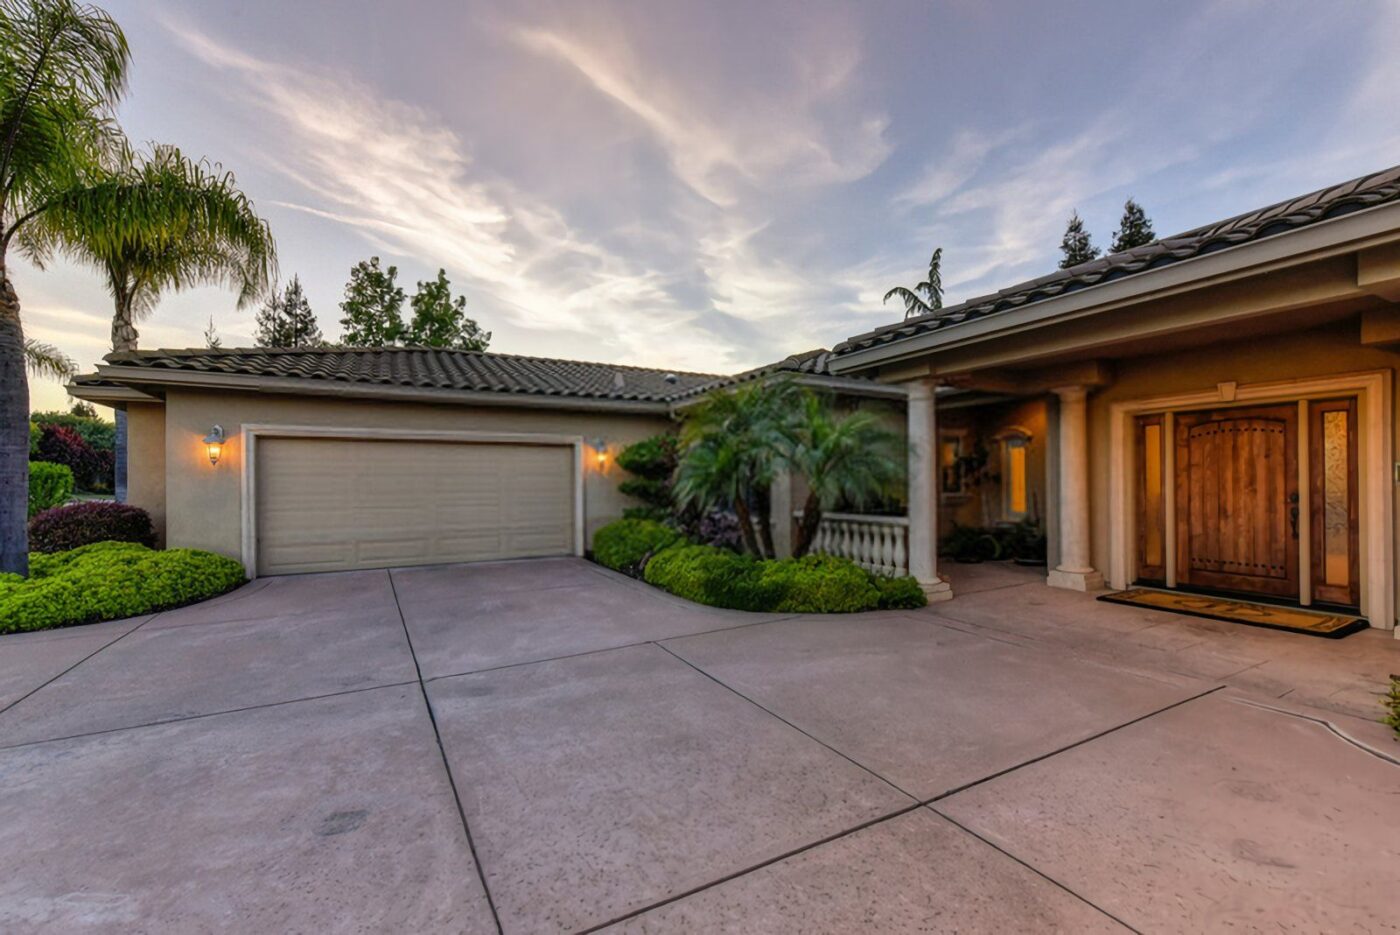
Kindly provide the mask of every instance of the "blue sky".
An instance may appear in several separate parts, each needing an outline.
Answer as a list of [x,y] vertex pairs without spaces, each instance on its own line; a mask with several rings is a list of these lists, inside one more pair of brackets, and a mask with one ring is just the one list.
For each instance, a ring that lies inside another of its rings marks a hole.
[[[1139,200],[1163,236],[1400,162],[1400,4],[1393,2],[974,2],[531,2],[229,2],[137,0],[106,4],[128,33],[135,63],[120,120],[133,140],[172,143],[229,167],[275,229],[284,277],[299,273],[328,338],[340,335],[338,303],[351,265],[375,253],[397,266],[408,287],[444,268],[500,351],[728,372],[836,341],[901,316],[879,299],[888,286],[918,282],[933,247],[942,245],[948,301],[974,296],[1053,270],[1066,217],[1077,208],[1099,244],[1106,244],[1127,196]],[[56,343],[88,367],[107,349],[111,306],[95,274],[60,262],[41,272],[22,265],[16,272],[28,333]],[[210,315],[226,346],[251,344],[254,310],[235,310],[231,294],[205,289],[170,297],[141,327],[143,347],[199,346]],[[34,383],[35,407],[67,406],[57,383]]]

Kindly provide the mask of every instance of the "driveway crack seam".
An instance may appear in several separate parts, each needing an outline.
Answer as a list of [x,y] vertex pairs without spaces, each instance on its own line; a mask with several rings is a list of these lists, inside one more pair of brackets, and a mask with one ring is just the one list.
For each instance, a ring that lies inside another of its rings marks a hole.
[[657,647],[711,681],[762,711],[831,752],[837,755],[919,804],[923,804],[918,797],[847,754],[831,746],[785,718],[690,662],[660,643],[655,643]]
[[951,789],[925,800],[922,804],[929,805],[1048,759],[1144,721],[1224,689],[1225,685],[1217,685],[1198,693],[1063,746]]
[[94,650],[71,665],[33,689],[0,709],[0,714],[3,714],[44,688],[66,675],[96,655],[140,629],[160,616],[162,612],[157,612],[141,623]]
[[960,830],[985,844],[1026,869],[1130,931],[1141,935],[1141,931],[1063,883],[952,818],[930,804],[925,806],[931,812]]
[[500,917],[487,881],[485,871],[471,832],[455,777],[446,753],[445,747],[412,640],[397,594],[392,570],[385,570],[417,676],[417,680],[443,765],[480,883],[498,933],[504,933]]
[[672,895],[579,931],[578,935],[589,935],[645,914],[654,910],[685,899],[801,854],[913,812],[924,806],[916,801],[892,812],[869,819],[851,827],[810,842],[677,894]]
[[157,727],[216,717],[333,698],[353,694],[418,684],[412,680],[360,687],[317,695],[267,702],[235,708],[169,718],[54,737],[48,737],[8,744],[0,745],[0,750],[7,750],[42,744],[100,736],[126,731]]

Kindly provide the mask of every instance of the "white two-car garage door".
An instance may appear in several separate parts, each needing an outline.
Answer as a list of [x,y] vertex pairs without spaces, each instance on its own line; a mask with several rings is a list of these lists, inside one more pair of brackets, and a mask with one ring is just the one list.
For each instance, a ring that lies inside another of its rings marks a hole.
[[572,445],[268,437],[257,440],[254,483],[256,502],[255,536],[258,574],[280,574],[573,554],[575,539],[575,454]]

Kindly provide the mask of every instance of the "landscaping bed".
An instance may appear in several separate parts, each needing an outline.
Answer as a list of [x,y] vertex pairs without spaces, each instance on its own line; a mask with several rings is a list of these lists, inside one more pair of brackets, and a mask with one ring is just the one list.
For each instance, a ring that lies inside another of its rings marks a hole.
[[709,606],[757,612],[819,613],[849,613],[869,610],[922,607],[927,599],[914,578],[873,575],[847,559],[817,553],[794,559],[761,559],[720,547],[687,542],[679,532],[662,523],[644,519],[623,519],[603,527],[594,535],[594,560],[676,595]]
[[30,553],[30,578],[0,573],[0,633],[31,631],[125,618],[186,605],[222,594],[246,582],[242,566],[232,559],[212,553],[190,549],[154,550],[140,543],[103,541],[63,551]]

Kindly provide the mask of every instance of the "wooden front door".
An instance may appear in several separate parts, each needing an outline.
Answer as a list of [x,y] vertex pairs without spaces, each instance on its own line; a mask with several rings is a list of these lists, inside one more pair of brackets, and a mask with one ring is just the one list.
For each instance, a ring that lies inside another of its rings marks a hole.
[[1298,407],[1294,404],[1178,414],[1176,418],[1175,447],[1176,476],[1177,582],[1183,586],[1296,598],[1299,594],[1299,562]]

